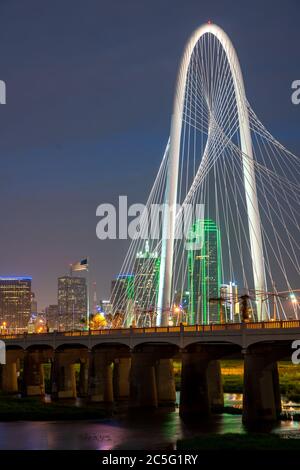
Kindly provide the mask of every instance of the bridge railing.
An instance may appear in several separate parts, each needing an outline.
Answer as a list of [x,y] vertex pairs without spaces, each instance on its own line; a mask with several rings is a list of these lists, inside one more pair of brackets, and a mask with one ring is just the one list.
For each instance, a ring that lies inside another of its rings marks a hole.
[[6,339],[20,339],[37,335],[40,337],[45,337],[50,334],[54,334],[59,337],[97,336],[101,335],[106,336],[115,335],[126,336],[144,334],[174,334],[178,333],[180,334],[198,332],[210,332],[219,331],[238,330],[277,329],[297,328],[300,327],[300,320],[280,320],[278,321],[259,322],[239,323],[230,323],[202,325],[194,324],[196,325],[165,326],[161,327],[153,326],[154,327],[128,328],[106,329],[83,331],[70,331],[47,333],[42,333],[0,334],[1,338]]

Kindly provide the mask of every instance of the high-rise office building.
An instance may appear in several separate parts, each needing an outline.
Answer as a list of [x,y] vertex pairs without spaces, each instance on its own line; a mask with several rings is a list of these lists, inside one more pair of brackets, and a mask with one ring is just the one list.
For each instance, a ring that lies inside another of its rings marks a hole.
[[158,256],[157,252],[151,252],[149,248],[149,242],[146,240],[145,246],[145,250],[137,253],[134,268],[134,293],[135,307],[142,310],[146,310],[155,309],[157,300],[159,281],[160,259]]
[[188,290],[190,293],[189,316],[189,324],[198,323],[202,324],[217,323],[220,321],[220,301],[221,273],[221,252],[220,231],[215,222],[209,219],[197,219],[191,228],[191,242],[188,251]]
[[133,296],[134,274],[120,274],[112,281],[111,286],[111,300],[112,310],[115,314],[117,312],[125,314],[127,310],[128,306],[128,302],[133,300]]
[[19,332],[26,331],[31,314],[31,285],[32,277],[0,277],[0,324],[5,326],[8,331],[15,332]]
[[61,329],[69,330],[76,329],[82,329],[86,326],[87,308],[87,288],[86,279],[82,277],[68,276],[63,276],[58,278],[58,314],[62,323]]
[[31,294],[31,314],[36,315],[37,315],[37,301],[34,293],[32,291]]
[[238,287],[233,281],[228,284],[221,284],[221,298],[223,298],[222,305],[223,310],[226,321],[239,322],[240,320],[240,309],[238,291]]
[[50,332],[55,331],[60,331],[63,327],[63,319],[59,314],[58,304],[52,304],[45,308],[45,315],[47,327],[48,327]]

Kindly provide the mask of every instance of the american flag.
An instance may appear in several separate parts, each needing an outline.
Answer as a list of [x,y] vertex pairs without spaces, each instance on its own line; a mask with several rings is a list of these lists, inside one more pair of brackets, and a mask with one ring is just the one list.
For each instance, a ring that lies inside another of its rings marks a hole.
[[88,269],[88,259],[86,258],[84,259],[82,259],[82,260],[75,263],[71,264],[71,270],[72,272],[83,271],[87,271]]

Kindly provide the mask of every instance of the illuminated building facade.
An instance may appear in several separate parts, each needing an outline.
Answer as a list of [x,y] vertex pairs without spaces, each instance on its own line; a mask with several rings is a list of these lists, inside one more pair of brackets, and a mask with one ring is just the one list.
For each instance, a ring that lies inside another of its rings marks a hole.
[[66,276],[58,277],[58,312],[61,324],[61,329],[68,330],[79,329],[83,329],[86,323],[87,311],[87,290],[86,279],[82,277]]
[[134,278],[134,274],[120,274],[111,282],[111,296],[112,310],[115,312],[119,312],[126,313],[128,304],[128,301],[133,299]]
[[152,309],[154,310],[157,303],[159,281],[160,259],[158,256],[157,252],[151,252],[149,249],[149,242],[146,240],[145,250],[137,253],[134,268],[134,292],[135,308],[142,310],[148,310]]
[[107,300],[103,299],[101,300],[100,300],[98,305],[97,306],[97,312],[102,312],[106,315],[112,314],[113,310],[112,305],[110,301],[111,300]]
[[47,326],[48,327],[50,332],[54,331],[58,331],[62,329],[63,328],[63,324],[62,320],[63,320],[59,314],[58,304],[52,304],[45,308],[45,314]]
[[238,286],[233,281],[228,284],[221,284],[221,298],[223,298],[222,305],[223,310],[226,321],[239,322],[240,320],[240,313],[238,291]]
[[31,314],[36,315],[37,315],[37,301],[34,293],[32,291],[31,296]]
[[188,290],[190,294],[189,303],[189,311],[188,320],[190,324],[200,323],[199,324],[220,323],[220,305],[221,269],[221,251],[220,232],[215,222],[210,219],[198,219],[192,226],[189,239],[190,243],[188,251]]
[[0,277],[0,324],[5,327],[7,331],[16,332],[22,332],[27,330],[28,324],[31,314],[31,285],[32,277]]

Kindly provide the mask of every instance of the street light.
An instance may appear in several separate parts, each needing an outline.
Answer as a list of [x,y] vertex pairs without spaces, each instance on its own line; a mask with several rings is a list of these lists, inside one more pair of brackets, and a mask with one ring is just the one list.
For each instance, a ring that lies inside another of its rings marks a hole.
[[295,294],[293,293],[291,293],[290,296],[290,298],[293,304],[297,304],[298,302],[298,300]]

